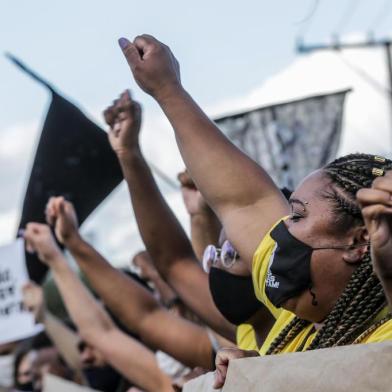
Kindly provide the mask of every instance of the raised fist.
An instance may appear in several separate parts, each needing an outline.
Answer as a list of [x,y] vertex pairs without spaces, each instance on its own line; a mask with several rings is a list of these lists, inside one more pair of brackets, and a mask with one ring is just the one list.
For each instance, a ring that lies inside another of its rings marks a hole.
[[178,179],[181,185],[181,190],[185,206],[190,216],[193,216],[198,214],[202,214],[209,211],[209,207],[201,193],[197,189],[192,179],[189,175],[187,171],[178,174]]
[[72,203],[65,200],[64,197],[51,197],[48,202],[45,210],[47,223],[54,227],[55,233],[58,240],[63,244],[67,246],[67,243],[74,238],[79,236],[78,227],[78,222],[76,213],[74,207]]
[[26,242],[26,250],[29,252],[36,252],[40,260],[44,263],[50,266],[52,262],[56,260],[57,257],[61,256],[61,251],[56,243],[49,226],[44,224],[36,223],[28,223],[24,232],[24,238]]
[[109,136],[109,140],[113,150],[120,158],[122,154],[127,153],[131,150],[139,147],[139,135],[141,124],[141,116],[142,112],[140,104],[132,99],[129,90],[125,90],[120,96],[116,101],[103,112],[106,123],[110,126]]
[[39,286],[33,282],[29,282],[23,286],[23,305],[25,309],[31,312],[34,316],[36,322],[38,323],[43,321],[44,314],[45,310],[45,304],[43,291],[42,287]]
[[165,97],[174,90],[181,88],[180,71],[178,62],[171,51],[169,47],[159,41],[150,35],[145,34],[135,38],[133,43],[124,38],[120,38],[119,44],[130,67],[134,77],[140,88],[158,100]]

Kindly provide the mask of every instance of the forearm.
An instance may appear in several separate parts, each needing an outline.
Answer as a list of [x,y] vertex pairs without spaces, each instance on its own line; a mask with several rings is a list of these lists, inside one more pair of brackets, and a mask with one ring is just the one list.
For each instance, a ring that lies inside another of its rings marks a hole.
[[82,272],[85,274],[93,288],[109,309],[133,332],[139,335],[143,333],[140,329],[141,324],[146,316],[153,311],[160,307],[158,302],[149,291],[134,280],[112,266],[91,246],[78,236],[66,245],[77,262]]
[[192,246],[198,260],[200,261],[202,260],[205,248],[210,244],[217,245],[218,243],[221,227],[221,225],[215,214],[210,210],[203,213],[195,214],[191,216],[191,236]]
[[220,131],[216,126],[202,111],[185,90],[177,89],[170,94],[157,99],[159,103],[175,130],[177,141],[182,155],[187,167],[198,188],[206,199],[209,205],[216,211],[219,217],[228,208],[239,208],[254,204],[260,199],[273,194],[279,202],[282,198],[279,190],[264,170],[232,144]]
[[141,152],[138,146],[124,155],[119,157],[120,162],[129,190],[133,208],[141,236],[147,249],[160,273],[166,278],[170,272],[173,263],[181,259],[194,257],[190,242],[180,224],[163,197]]
[[139,149],[137,148],[125,156],[119,157],[125,178],[128,184],[134,211],[141,235],[147,250],[162,277],[173,287],[185,304],[213,328],[229,338],[233,337],[233,326],[225,320],[216,308],[212,300],[208,287],[208,280],[196,261],[190,242],[175,216],[163,198],[147,165]]
[[79,332],[86,340],[93,344],[92,340],[114,328],[113,322],[100,304],[95,300],[91,294],[85,287],[75,273],[69,266],[64,258],[61,256],[51,263],[51,268],[53,276],[67,309]]
[[102,341],[102,345],[99,347],[105,357],[111,365],[115,368],[131,382],[141,388],[143,391],[150,392],[160,391],[165,392],[173,391],[170,378],[162,372],[158,366],[154,353],[148,349],[136,340],[124,334],[123,332],[117,330],[109,334]]
[[59,351],[61,355],[69,367],[75,371],[79,371],[82,367],[80,359],[80,355],[77,347],[79,340],[75,332],[74,332],[69,328],[60,320],[49,312],[47,310],[44,315],[43,322],[46,332],[52,341]]

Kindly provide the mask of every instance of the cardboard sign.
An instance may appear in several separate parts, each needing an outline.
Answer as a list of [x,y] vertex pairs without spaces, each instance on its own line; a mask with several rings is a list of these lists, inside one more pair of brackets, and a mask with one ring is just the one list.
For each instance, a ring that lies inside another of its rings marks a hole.
[[[387,342],[355,345],[317,350],[301,353],[295,353],[234,360],[230,362],[225,384],[221,391],[226,392],[244,391],[251,392],[261,391],[266,392],[291,392],[295,391],[306,392],[340,392],[353,391],[357,392],[382,391],[391,391],[390,369],[392,368],[392,341]],[[183,392],[219,392],[212,388],[213,382],[213,373],[209,373],[185,384]]]
[[23,310],[22,305],[22,288],[24,284],[28,282],[28,278],[25,260],[24,243],[22,239],[18,239],[13,243],[6,246],[0,247],[0,344],[11,342],[29,337],[37,333],[43,327],[35,325],[34,318],[30,312]]
[[72,382],[62,379],[51,374],[46,374],[44,380],[44,385],[43,392],[92,392],[97,391],[89,388],[81,386]]

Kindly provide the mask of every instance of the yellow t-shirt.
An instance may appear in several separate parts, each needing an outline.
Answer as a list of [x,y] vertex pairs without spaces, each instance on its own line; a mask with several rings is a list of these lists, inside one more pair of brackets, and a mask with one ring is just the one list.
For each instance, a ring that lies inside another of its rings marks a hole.
[[237,347],[243,350],[252,350],[259,351],[260,348],[258,346],[254,329],[252,325],[248,324],[242,324],[237,327],[236,332],[236,341]]
[[[267,277],[267,273],[270,260],[275,248],[276,243],[269,234],[273,229],[281,220],[279,220],[271,229],[262,240],[255,253],[253,258],[252,275],[256,296],[271,312],[275,316],[276,321],[259,351],[260,355],[264,355],[268,350],[271,344],[284,328],[295,316],[293,313],[276,307],[270,302],[265,293],[265,282]],[[310,324],[292,339],[281,352],[284,353],[295,352],[303,344],[302,352],[310,345],[317,333],[317,331],[312,332],[313,324]],[[389,320],[374,331],[361,342],[366,343],[381,342],[387,340],[392,340],[392,320]],[[375,322],[387,315],[389,309],[385,308],[377,315]]]

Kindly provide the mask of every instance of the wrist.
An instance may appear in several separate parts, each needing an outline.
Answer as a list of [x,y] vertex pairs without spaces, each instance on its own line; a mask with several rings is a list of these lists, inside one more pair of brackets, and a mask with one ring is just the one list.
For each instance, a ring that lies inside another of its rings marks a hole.
[[123,147],[122,148],[115,151],[116,154],[120,162],[126,162],[142,155],[139,143],[135,143],[135,145]]
[[77,230],[72,234],[68,236],[68,237],[64,239],[64,245],[66,248],[72,252],[74,250],[80,247],[80,246],[83,242],[83,240],[78,231]]
[[158,102],[160,106],[165,106],[169,104],[174,100],[178,99],[179,97],[183,97],[187,95],[186,91],[180,83],[173,83],[171,84],[170,84],[164,88],[162,88],[153,95],[154,99]]

